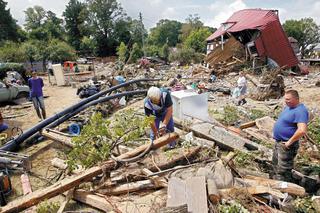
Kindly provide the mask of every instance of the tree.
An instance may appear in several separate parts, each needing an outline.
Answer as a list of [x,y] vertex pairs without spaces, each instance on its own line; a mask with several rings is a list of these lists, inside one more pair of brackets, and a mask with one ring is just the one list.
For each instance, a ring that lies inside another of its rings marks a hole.
[[53,39],[50,43],[47,50],[49,54],[48,59],[52,60],[50,61],[61,62],[69,60],[75,60],[76,58],[76,52],[74,48],[73,48],[65,42],[57,39]]
[[191,14],[186,18],[185,23],[182,24],[181,32],[181,36],[180,37],[181,41],[183,41],[190,35],[192,31],[198,30],[203,27],[203,21],[202,23],[198,14],[191,15]]
[[95,55],[96,49],[96,45],[97,47],[96,41],[92,38],[86,36],[82,38],[80,46],[80,54],[82,55],[91,56]]
[[124,63],[125,63],[128,55],[128,52],[127,47],[124,42],[121,42],[119,47],[117,49],[117,54],[119,58],[120,61]]
[[181,29],[182,23],[181,23],[177,21],[165,19],[161,19],[157,24],[156,27],[151,29],[148,39],[148,43],[151,45],[156,45],[161,47],[165,44],[167,43],[170,47],[176,46],[176,45],[179,41],[179,36]]
[[17,40],[19,36],[18,35],[18,27],[15,20],[12,17],[9,9],[6,9],[6,7],[7,3],[2,0],[0,0],[0,42],[4,41],[5,40]]
[[64,33],[64,29],[62,26],[63,20],[57,17],[56,14],[51,11],[48,11],[46,14],[46,19],[44,22],[43,26],[44,30],[48,32],[50,39],[56,38],[61,39],[63,39]]
[[77,0],[70,0],[63,14],[66,24],[65,26],[67,33],[69,43],[77,50],[79,51],[81,48],[81,41],[84,37],[85,36],[89,34],[89,27],[86,20],[88,19],[88,15],[87,4],[81,2]]
[[30,62],[31,66],[31,68],[33,68],[33,64],[37,59],[38,61],[38,57],[39,57],[37,53],[38,53],[38,51],[36,45],[36,41],[31,40],[27,40],[29,41],[23,43],[21,48],[22,48],[23,51],[25,55],[27,61],[28,60]]
[[205,53],[206,51],[206,38],[207,38],[213,33],[207,28],[203,27],[199,29],[191,32],[191,33],[185,40],[184,44],[187,48],[191,48],[195,50],[196,52]]
[[41,27],[45,20],[46,16],[46,11],[40,6],[33,6],[35,7],[30,7],[25,11],[24,11],[26,16],[25,23],[24,25],[26,30],[29,31],[36,29],[40,27]]
[[93,35],[97,43],[97,52],[99,56],[103,56],[110,55],[114,54],[116,51],[116,47],[119,45],[120,41],[115,40],[115,33],[114,28],[117,22],[124,18],[126,14],[124,13],[122,8],[120,4],[115,0],[87,0],[89,7],[89,19],[94,33]]
[[128,60],[129,63],[136,63],[138,59],[142,57],[143,55],[143,53],[141,49],[137,43],[134,43],[132,49],[130,53],[130,56]]
[[24,62],[25,60],[25,55],[21,48],[19,44],[12,41],[7,41],[1,46],[0,51],[0,60],[4,62]]
[[299,43],[301,51],[302,56],[304,56],[314,48],[316,44],[320,42],[320,27],[315,22],[312,18],[302,18],[304,19],[296,20],[287,20],[283,25],[283,27],[285,31],[289,37],[294,37]]

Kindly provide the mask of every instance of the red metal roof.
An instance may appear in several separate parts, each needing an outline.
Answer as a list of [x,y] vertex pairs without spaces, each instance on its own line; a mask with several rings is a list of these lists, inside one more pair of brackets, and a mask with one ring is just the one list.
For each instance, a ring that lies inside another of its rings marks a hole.
[[[255,42],[258,52],[260,56],[266,56],[271,58],[278,63],[280,67],[292,67],[298,65],[298,59],[294,53],[292,48],[286,35],[283,30],[279,20],[276,12],[272,10],[254,9],[244,9],[236,12],[215,32],[207,38],[207,42],[213,40],[219,37],[227,32],[231,33],[251,29],[256,29],[260,30],[261,34]],[[223,25],[230,28],[224,29]]]

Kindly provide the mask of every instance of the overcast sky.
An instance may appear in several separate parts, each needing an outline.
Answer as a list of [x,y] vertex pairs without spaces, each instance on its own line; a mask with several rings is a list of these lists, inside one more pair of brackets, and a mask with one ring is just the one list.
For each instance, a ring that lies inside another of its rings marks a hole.
[[[161,19],[172,19],[182,21],[190,14],[198,14],[205,25],[213,27],[219,27],[220,23],[223,22],[234,12],[241,9],[250,8],[279,9],[280,21],[283,22],[288,19],[298,19],[306,17],[312,17],[320,25],[320,0],[287,0],[279,1],[273,0],[266,0],[262,1],[256,0],[178,0],[119,0],[126,13],[133,18],[138,18],[138,13],[142,11],[144,24],[147,28],[154,27],[157,22]],[[62,13],[65,9],[65,6],[70,0],[4,0],[7,1],[12,15],[21,26],[24,22],[24,11],[29,7],[37,5],[41,6],[46,10],[51,10],[61,17]]]

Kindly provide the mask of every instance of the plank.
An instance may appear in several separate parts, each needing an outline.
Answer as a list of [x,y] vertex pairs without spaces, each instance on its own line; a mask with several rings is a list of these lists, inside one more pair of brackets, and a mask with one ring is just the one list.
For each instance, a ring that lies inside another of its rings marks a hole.
[[[114,168],[116,164],[114,161],[110,160],[102,164],[102,166],[97,166],[90,168],[82,173],[78,175],[68,177],[44,189],[38,190],[23,197],[17,199],[11,202],[4,207],[0,208],[0,212],[6,213],[7,212],[18,212],[37,204],[43,200],[51,198],[56,196],[72,188],[81,184],[82,183],[90,181],[94,177],[102,173],[103,172],[102,167],[106,170],[110,170]],[[178,139],[178,133],[169,133],[155,140],[154,143],[153,148],[158,148]],[[142,152],[149,147],[149,144],[145,144],[129,152],[123,154],[118,157],[124,159],[128,158],[133,157]]]
[[284,199],[285,197],[284,193],[283,193],[279,190],[264,186],[254,186],[250,187],[237,187],[225,189],[220,189],[218,190],[221,197],[224,198],[228,198],[228,195],[234,191],[239,190],[244,190],[251,194],[252,195],[265,194],[269,194],[274,196],[278,198]]
[[206,183],[205,176],[200,176],[198,177],[193,177],[186,180],[186,196],[188,208],[188,212],[206,213],[208,212],[207,199]]
[[166,207],[178,207],[182,205],[187,204],[186,191],[186,182],[177,177],[173,177],[169,179],[167,197],[167,202]]
[[158,175],[154,175],[154,173],[148,169],[147,168],[143,168],[145,169],[142,169],[142,173],[148,176],[151,176],[149,177],[153,183],[156,187],[167,187],[168,185],[167,181],[163,178],[159,177]]
[[101,210],[105,212],[109,212],[113,210],[114,207],[103,197],[97,195],[91,192],[86,191],[81,189],[79,189],[75,191],[73,195],[73,199],[77,201],[88,205],[97,209]]
[[239,129],[240,127],[240,129],[244,129],[255,126],[256,124],[256,122],[255,121],[251,121],[240,125]]

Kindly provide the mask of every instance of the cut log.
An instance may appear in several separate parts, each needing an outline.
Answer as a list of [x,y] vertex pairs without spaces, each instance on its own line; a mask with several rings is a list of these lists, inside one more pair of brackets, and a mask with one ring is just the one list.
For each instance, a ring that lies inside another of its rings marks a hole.
[[54,141],[55,141],[59,142],[68,147],[73,148],[74,146],[74,144],[72,142],[72,138],[61,134],[59,134],[55,132],[44,130],[40,133],[44,136]]
[[204,176],[199,176],[201,177],[194,177],[187,179],[186,184],[186,195],[188,208],[188,212],[206,213],[208,212],[207,199],[206,181]]
[[104,198],[95,194],[91,192],[88,192],[84,190],[79,190],[76,190],[73,195],[73,199],[82,203],[86,204],[95,208],[101,210],[105,212],[109,212],[113,210],[114,207]]
[[214,204],[218,204],[220,199],[220,195],[216,185],[215,181],[211,179],[207,179],[207,188],[210,201]]
[[293,183],[276,180],[269,179],[265,178],[247,175],[242,179],[240,179],[240,183],[242,181],[252,186],[265,186],[280,190],[280,191],[285,193],[286,192],[289,194],[298,196],[302,197],[306,195],[306,192],[304,188],[298,185]]
[[[43,200],[51,198],[56,196],[68,190],[85,182],[90,181],[94,177],[100,174],[105,170],[110,170],[114,168],[116,164],[114,161],[110,160],[106,162],[101,167],[97,166],[93,167],[78,175],[69,177],[62,180],[46,188],[31,193],[24,197],[15,200],[9,203],[7,206],[0,208],[0,212],[18,212],[37,204]],[[178,139],[178,134],[174,133],[169,133],[155,140],[153,146],[154,148],[158,148]],[[137,155],[142,152],[149,147],[149,144],[145,144],[129,152],[123,154],[118,158],[124,159],[132,157]],[[104,169],[101,168],[104,167]]]
[[251,121],[240,125],[239,129],[240,127],[240,129],[244,129],[255,126],[256,124],[256,122],[255,121]]
[[134,182],[125,184],[111,188],[101,189],[97,190],[98,193],[106,195],[117,195],[126,194],[132,192],[136,192],[145,190],[149,190],[154,189],[161,188],[161,186],[155,186],[152,180],[144,180],[142,181]]

